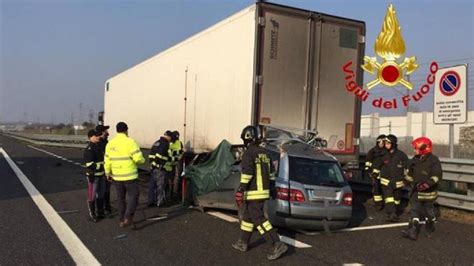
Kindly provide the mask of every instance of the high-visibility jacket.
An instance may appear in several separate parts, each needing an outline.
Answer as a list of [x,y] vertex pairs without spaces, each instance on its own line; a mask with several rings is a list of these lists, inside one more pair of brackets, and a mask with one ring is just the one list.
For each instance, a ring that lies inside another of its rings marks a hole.
[[165,171],[172,172],[173,170],[181,159],[183,154],[183,149],[181,141],[177,140],[169,143],[167,154],[168,154],[168,160],[164,165],[164,167]]
[[170,143],[168,151],[169,156],[174,167],[183,157],[184,152],[183,149],[183,145],[181,141],[180,140],[176,140],[176,141]]
[[275,180],[273,164],[266,150],[256,144],[251,144],[243,154],[241,166],[242,170],[240,182],[240,186],[244,191],[244,197],[246,201],[259,200],[265,200],[270,198],[270,182]]
[[126,181],[136,179],[138,178],[138,174],[137,165],[146,162],[139,147],[133,139],[122,133],[118,133],[113,139],[109,141],[106,147],[104,166],[106,175],[111,175],[115,181]]
[[86,169],[86,175],[100,176],[104,176],[104,155],[99,143],[95,143],[89,142],[88,145],[84,151],[84,161]]
[[441,163],[438,157],[430,153],[426,155],[418,155],[414,157],[411,161],[408,168],[408,174],[405,178],[407,181],[412,182],[415,186],[415,191],[417,185],[424,182],[428,183],[430,186],[427,190],[423,191],[416,191],[416,197],[420,201],[433,201],[437,199],[438,195],[438,186],[439,182],[442,178],[442,170]]

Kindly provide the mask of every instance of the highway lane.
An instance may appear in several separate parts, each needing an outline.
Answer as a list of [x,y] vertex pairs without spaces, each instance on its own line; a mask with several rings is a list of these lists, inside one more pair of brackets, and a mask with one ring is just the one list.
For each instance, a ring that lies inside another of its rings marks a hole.
[[[252,245],[257,247],[244,254],[232,250],[230,245],[238,236],[238,225],[216,217],[178,206],[166,208],[145,208],[146,183],[141,182],[141,192],[140,205],[136,215],[139,229],[135,231],[118,227],[118,218],[106,219],[96,224],[87,221],[86,194],[86,183],[82,168],[73,163],[82,161],[82,149],[44,147],[32,148],[25,143],[0,135],[1,145],[18,166],[57,212],[68,211],[60,215],[101,264],[156,264],[160,263],[173,264],[240,264],[245,263],[266,264],[266,247],[261,240]],[[441,219],[437,226],[437,231],[434,238],[430,240],[422,235],[417,243],[401,238],[399,233],[402,228],[393,228],[352,232],[309,235],[284,229],[280,230],[281,234],[311,246],[311,248],[299,248],[291,247],[288,255],[279,260],[277,264],[294,264],[307,263],[325,265],[349,263],[363,263],[369,265],[394,265],[403,263],[418,264],[452,264],[471,265],[474,261],[474,241],[472,237],[474,230],[473,226]],[[1,231],[2,243],[5,239],[9,248],[0,251],[0,265],[9,265],[19,263],[27,264],[46,251],[50,252],[41,257],[47,263],[53,261],[57,264],[72,264],[73,262],[62,245],[31,200],[4,159],[0,157],[0,209],[4,218],[0,220]],[[375,214],[362,196],[356,202],[356,213],[353,226],[383,224],[383,219],[379,212]],[[167,214],[169,218],[158,220],[146,220]],[[55,154],[70,160],[72,163],[56,157],[50,154]],[[112,198],[115,205],[115,194],[113,190]],[[228,212],[221,212],[227,215],[236,215]],[[7,258],[4,262],[1,258]]]

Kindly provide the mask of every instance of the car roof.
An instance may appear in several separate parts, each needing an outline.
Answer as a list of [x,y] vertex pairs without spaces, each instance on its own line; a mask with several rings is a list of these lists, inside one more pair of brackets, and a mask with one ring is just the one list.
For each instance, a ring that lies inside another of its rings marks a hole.
[[302,142],[294,141],[289,141],[291,142],[286,142],[279,145],[269,144],[265,145],[266,150],[267,149],[275,152],[279,152],[280,147],[291,157],[296,157],[316,160],[327,161],[337,162],[337,159],[331,154],[327,152],[322,149],[314,147],[306,143]]

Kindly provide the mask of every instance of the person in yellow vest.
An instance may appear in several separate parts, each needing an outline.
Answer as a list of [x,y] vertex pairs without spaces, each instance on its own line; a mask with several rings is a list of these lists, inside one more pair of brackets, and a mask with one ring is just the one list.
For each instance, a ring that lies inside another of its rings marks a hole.
[[[142,164],[145,162],[143,155],[139,147],[134,140],[128,137],[128,128],[127,124],[123,122],[119,122],[116,126],[117,135],[113,139],[109,141],[106,147],[104,165],[106,175],[109,180],[113,180],[116,189],[118,200],[118,207],[120,222],[120,227],[125,227],[130,226],[134,228],[133,218],[138,202],[139,196],[138,173],[137,165]],[[128,193],[128,202],[126,202],[126,197]]]
[[172,161],[173,167],[173,180],[171,180],[173,184],[173,193],[178,193],[180,186],[181,178],[181,174],[183,170],[183,160],[182,162],[184,152],[183,148],[183,144],[180,140],[180,135],[178,131],[173,131],[172,134],[172,139],[170,143],[169,150],[169,155]]

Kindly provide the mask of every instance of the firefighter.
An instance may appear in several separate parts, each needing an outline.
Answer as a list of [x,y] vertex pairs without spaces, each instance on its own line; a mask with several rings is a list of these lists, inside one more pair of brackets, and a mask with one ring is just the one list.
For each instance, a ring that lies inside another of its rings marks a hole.
[[408,174],[405,178],[409,183],[413,184],[412,192],[410,198],[411,208],[409,225],[407,230],[402,231],[404,237],[414,240],[417,240],[421,225],[420,224],[421,219],[426,220],[426,230],[429,238],[435,230],[434,224],[436,221],[436,216],[434,210],[434,202],[437,198],[438,184],[442,177],[442,169],[440,161],[437,156],[432,154],[432,143],[430,139],[425,137],[419,137],[412,142],[412,145],[415,151],[415,156],[411,161],[408,170]]
[[[106,146],[108,142],[108,137],[109,135],[108,130],[111,126],[101,125],[97,125],[95,130],[101,133],[99,145],[103,153],[104,155],[105,153]],[[107,179],[105,183],[104,202],[104,213],[109,216],[112,212],[112,208],[110,202],[110,192],[111,184],[113,184],[109,181]]]
[[[108,180],[113,180],[116,188],[118,203],[118,208],[120,223],[120,227],[125,227],[129,226],[135,228],[133,218],[138,202],[139,196],[138,173],[137,165],[142,164],[145,162],[143,155],[139,147],[134,140],[128,137],[128,128],[127,124],[123,122],[119,122],[116,126],[117,135],[107,143],[105,155],[105,170]],[[128,202],[125,201],[127,197]]]
[[243,129],[241,136],[247,149],[243,155],[241,164],[242,170],[240,184],[235,194],[235,198],[240,211],[241,217],[240,227],[241,231],[239,240],[232,245],[236,249],[243,252],[247,251],[253,230],[257,229],[260,235],[264,236],[267,241],[273,244],[271,253],[267,255],[268,260],[273,260],[277,259],[287,251],[288,247],[280,241],[277,233],[269,221],[265,218],[263,209],[265,201],[269,199],[270,195],[270,182],[276,178],[271,174],[273,167],[270,157],[264,149],[260,146],[261,138],[257,128],[253,126],[248,126]]
[[377,136],[376,142],[376,146],[369,150],[366,160],[365,165],[365,170],[371,178],[372,182],[372,186],[373,198],[375,205],[375,209],[380,212],[383,208],[383,203],[382,188],[380,182],[380,170],[383,163],[382,157],[383,158],[387,151],[385,148],[385,141],[386,135],[381,135]]
[[183,144],[180,140],[180,135],[178,131],[173,131],[172,134],[172,139],[170,143],[169,151],[169,155],[171,159],[173,166],[173,171],[172,181],[171,179],[173,186],[173,193],[178,193],[180,181],[181,181],[181,175],[183,167],[182,166],[182,161],[184,152],[183,148]]
[[96,222],[104,217],[104,207],[103,203],[104,199],[105,175],[104,168],[104,155],[100,146],[100,139],[101,133],[93,129],[88,132],[89,143],[84,151],[84,157],[88,187],[87,199],[88,203],[89,214],[91,221]]
[[150,150],[149,158],[151,170],[151,175],[149,184],[148,199],[148,206],[151,207],[155,206],[160,207],[164,203],[165,199],[165,187],[166,183],[171,176],[172,166],[170,163],[169,150],[170,142],[172,138],[172,132],[167,130],[162,137],[154,143]]
[[406,154],[397,148],[397,136],[390,134],[385,138],[385,148],[387,149],[387,153],[382,157],[383,163],[380,173],[380,181],[385,199],[386,220],[392,222],[399,222],[400,205],[404,184],[404,178],[406,173],[408,158]]

